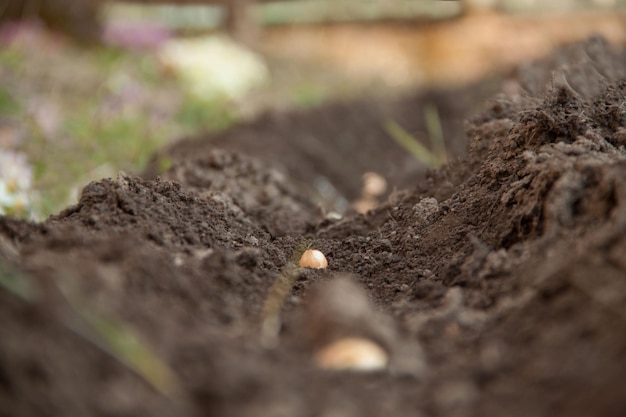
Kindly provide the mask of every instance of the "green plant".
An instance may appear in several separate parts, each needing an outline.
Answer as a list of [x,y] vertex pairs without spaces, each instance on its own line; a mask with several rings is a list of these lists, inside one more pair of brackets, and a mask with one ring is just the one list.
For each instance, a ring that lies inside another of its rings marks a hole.
[[420,141],[408,132],[395,121],[389,120],[385,123],[385,130],[393,140],[413,155],[419,161],[428,167],[434,169],[438,168],[447,162],[448,158],[443,137],[443,133],[439,116],[436,107],[432,105],[427,105],[424,110],[424,117],[432,150],[423,145]]
[[434,153],[441,162],[441,165],[447,162],[448,158],[444,140],[440,116],[436,106],[431,104],[427,104],[424,109],[424,115],[427,131],[430,139],[430,143]]
[[190,96],[186,96],[181,105],[176,115],[175,119],[183,128],[188,133],[194,133],[200,130],[218,131],[223,130],[231,126],[236,120],[235,113],[230,109],[226,100],[220,99],[214,99],[206,100]]
[[304,108],[313,108],[322,104],[327,98],[327,94],[321,86],[313,84],[302,84],[295,87],[291,93],[293,102],[299,107]]
[[[150,347],[143,342],[129,326],[115,318],[110,314],[97,309],[75,290],[69,290],[68,284],[51,278],[52,286],[47,286],[46,291],[55,291],[67,312],[57,316],[64,326],[80,336],[130,369],[164,395],[172,395],[178,388],[177,378],[169,366],[156,355]],[[17,297],[28,303],[37,303],[43,294],[36,291],[33,281],[29,276],[10,269],[0,263],[0,287]]]
[[20,112],[21,108],[20,104],[13,98],[12,94],[3,87],[0,86],[0,115],[14,115]]

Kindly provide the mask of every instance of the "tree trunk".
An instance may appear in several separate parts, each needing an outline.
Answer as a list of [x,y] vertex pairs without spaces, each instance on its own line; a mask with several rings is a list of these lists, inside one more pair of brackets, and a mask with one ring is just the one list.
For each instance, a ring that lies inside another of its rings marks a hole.
[[257,2],[256,0],[231,0],[227,6],[227,29],[230,34],[235,40],[253,48],[258,44],[258,40],[261,33],[260,25],[254,13],[253,8]]
[[82,43],[95,43],[99,42],[102,28],[99,19],[99,2],[88,0],[0,0],[0,21],[19,21],[31,19],[39,19],[51,29],[63,32]]

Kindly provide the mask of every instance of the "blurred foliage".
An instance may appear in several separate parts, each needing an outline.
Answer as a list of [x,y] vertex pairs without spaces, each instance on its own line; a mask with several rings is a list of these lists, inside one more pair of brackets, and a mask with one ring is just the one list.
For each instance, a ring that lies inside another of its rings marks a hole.
[[32,301],[34,297],[34,292],[30,282],[24,276],[4,265],[0,261],[0,286],[12,294],[26,301]]
[[443,129],[439,112],[436,106],[432,104],[426,104],[424,110],[424,118],[433,154],[434,154],[440,165],[442,165],[448,161],[448,157],[443,134]]
[[297,107],[306,108],[313,108],[318,106],[328,99],[328,94],[316,84],[311,83],[309,84],[302,84],[295,86],[291,94],[292,100]]
[[[160,392],[165,395],[173,395],[178,388],[177,378],[171,368],[125,323],[115,318],[112,314],[97,308],[92,300],[88,300],[75,289],[71,290],[68,282],[58,282],[52,279],[53,287],[47,287],[47,291],[59,291],[63,297],[69,314],[60,314],[56,316],[68,328],[133,371]],[[0,262],[0,288],[29,303],[45,302],[45,295],[34,290],[32,280],[29,276],[7,267]]]
[[231,109],[227,102],[217,99],[205,100],[192,96],[183,101],[175,117],[176,122],[182,126],[184,130],[191,133],[200,130],[207,130],[216,131],[223,130],[234,124],[237,119],[235,111]]
[[[360,21],[371,21],[383,19],[442,19],[459,15],[465,9],[488,7],[511,13],[536,13],[594,10],[603,10],[626,7],[626,0],[557,0],[549,1],[527,0],[387,0],[272,0],[263,1],[256,5],[254,12],[260,22],[266,25],[323,22]],[[103,15],[108,19],[148,20],[164,24],[171,28],[192,30],[213,29],[219,27],[225,19],[225,10],[215,4],[202,4],[202,0],[195,0],[183,7],[154,0],[127,0],[123,2],[106,3]]]
[[18,102],[12,97],[11,93],[1,86],[0,87],[0,115],[14,115],[20,111],[20,106]]
[[[415,137],[408,132],[395,121],[390,120],[386,122],[384,127],[389,136],[399,145],[414,156],[418,161],[427,167],[435,170],[445,164],[448,158],[443,143],[443,138],[441,138],[441,142],[437,143],[440,139],[436,137],[431,136],[431,144],[432,150],[425,146]],[[433,113],[429,113],[431,118]],[[426,123],[433,123],[432,121]]]
[[109,353],[126,366],[132,370],[161,393],[167,395],[173,395],[178,388],[177,379],[172,369],[145,343],[125,324],[109,315],[97,311],[93,308],[76,302],[75,296],[74,299],[68,299],[75,311],[89,326],[88,334],[95,331],[95,335],[83,334],[87,339]]
[[192,96],[180,87],[178,79],[164,69],[153,53],[101,47],[87,50],[36,33],[18,39],[0,52],[0,129],[4,133],[0,139],[0,150],[7,148],[26,154],[33,171],[33,210],[28,211],[36,218],[43,218],[76,201],[80,189],[90,181],[113,176],[120,170],[139,173],[156,150],[167,142],[203,130],[219,130],[230,126],[236,119],[231,105],[224,100],[202,100]]

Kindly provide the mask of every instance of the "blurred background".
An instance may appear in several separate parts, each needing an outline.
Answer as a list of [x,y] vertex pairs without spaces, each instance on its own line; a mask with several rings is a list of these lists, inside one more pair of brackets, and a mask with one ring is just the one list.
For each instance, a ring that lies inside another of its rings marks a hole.
[[332,101],[360,98],[383,100],[427,88],[453,88],[492,77],[505,77],[517,65],[547,55],[556,47],[599,33],[616,46],[626,42],[626,0],[484,0],[462,1],[413,0],[136,0],[123,2],[102,0],[0,0],[0,213],[40,220],[77,200],[79,190],[89,181],[115,175],[120,170],[138,174],[156,150],[178,139],[201,131],[216,132],[266,113],[318,107]]

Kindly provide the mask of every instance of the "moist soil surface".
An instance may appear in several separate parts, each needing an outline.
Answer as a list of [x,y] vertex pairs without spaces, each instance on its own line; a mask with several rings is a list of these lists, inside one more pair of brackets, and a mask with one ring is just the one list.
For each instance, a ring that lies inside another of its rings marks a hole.
[[[184,140],[157,154],[151,167],[142,176],[124,175],[87,184],[78,203],[40,224],[0,217],[0,254],[3,284],[0,288],[0,416],[623,416],[626,411],[626,105],[626,55],[597,38],[559,50],[547,59],[519,69],[505,81],[490,81],[460,90],[422,92],[391,102],[338,103],[313,110],[268,115],[223,133]],[[419,139],[427,137],[423,111],[428,105],[437,107],[452,162],[438,170],[428,170],[385,133],[384,121],[393,120]],[[345,337],[365,337],[381,346],[389,358],[385,368],[368,372],[322,369],[315,355],[328,344]],[[364,215],[344,209],[361,194],[361,176],[369,170],[385,176],[391,187],[385,201]],[[297,258],[308,247],[321,250],[328,259],[328,269],[299,268]]]

